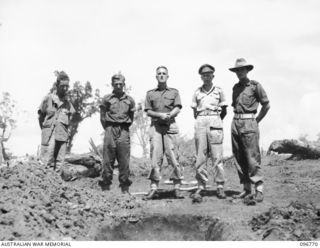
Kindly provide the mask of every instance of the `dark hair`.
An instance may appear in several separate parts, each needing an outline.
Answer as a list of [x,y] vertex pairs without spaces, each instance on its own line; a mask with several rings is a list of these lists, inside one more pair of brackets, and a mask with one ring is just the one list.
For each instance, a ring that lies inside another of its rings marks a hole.
[[119,80],[123,81],[124,84],[125,82],[125,77],[120,73],[113,75],[111,79],[112,84],[113,84],[115,80]]
[[161,70],[161,68],[166,70],[168,73],[168,71],[167,67],[163,66],[158,66],[156,69],[156,73],[160,68]]
[[57,73],[56,86],[57,87],[58,87],[61,81],[64,80],[70,80],[68,75],[63,71],[61,71]]

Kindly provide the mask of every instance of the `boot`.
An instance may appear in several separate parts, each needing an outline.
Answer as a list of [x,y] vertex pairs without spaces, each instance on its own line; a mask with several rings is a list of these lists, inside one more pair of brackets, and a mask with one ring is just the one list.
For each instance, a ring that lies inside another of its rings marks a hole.
[[244,186],[243,192],[242,192],[238,195],[234,196],[234,198],[239,199],[243,199],[251,196],[252,191],[251,187],[251,183],[244,183],[243,187]]
[[192,196],[192,203],[201,203],[203,199],[202,198],[201,194],[199,193],[201,193],[201,189],[197,189],[197,190]]
[[217,197],[220,199],[225,199],[226,197],[225,193],[223,188],[217,188]]
[[158,195],[158,193],[156,189],[151,189],[148,193],[148,194],[143,197],[143,200],[150,200],[155,199]]
[[174,189],[174,195],[176,199],[183,199],[184,197],[182,194],[181,190],[179,189]]
[[121,189],[122,194],[126,194],[130,195],[129,191],[129,187],[127,186],[122,186]]
[[106,183],[103,181],[99,181],[99,186],[101,187],[102,191],[109,191],[110,189],[110,184]]
[[239,199],[243,199],[248,197],[251,196],[251,191],[247,190],[245,190],[238,195],[234,196],[234,198]]
[[259,191],[256,191],[255,197],[253,198],[257,201],[255,202],[262,202],[264,198],[263,193]]

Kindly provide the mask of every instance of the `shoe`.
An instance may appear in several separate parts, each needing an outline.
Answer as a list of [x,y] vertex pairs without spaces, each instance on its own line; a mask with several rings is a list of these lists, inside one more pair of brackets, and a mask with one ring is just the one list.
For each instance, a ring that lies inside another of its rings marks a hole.
[[151,189],[148,193],[148,194],[143,197],[143,200],[151,200],[157,197],[158,193],[157,190],[153,189]]
[[255,197],[254,198],[256,202],[262,202],[264,198],[263,195],[263,193],[259,191],[256,191]]
[[217,197],[220,199],[225,199],[226,197],[226,195],[223,188],[217,188]]
[[121,190],[122,194],[129,194],[130,195],[129,191],[129,187],[127,186],[123,186],[122,188],[121,186]]
[[245,190],[243,192],[238,195],[235,195],[234,198],[239,199],[241,199],[249,197],[251,195],[251,191]]
[[184,197],[182,194],[181,190],[179,189],[174,189],[174,195],[176,199],[183,199]]
[[102,191],[109,191],[110,189],[110,184],[108,184],[102,181],[99,181],[99,186],[101,187]]
[[203,199],[202,198],[201,193],[200,195],[201,189],[198,189],[192,196],[192,203],[201,203]]

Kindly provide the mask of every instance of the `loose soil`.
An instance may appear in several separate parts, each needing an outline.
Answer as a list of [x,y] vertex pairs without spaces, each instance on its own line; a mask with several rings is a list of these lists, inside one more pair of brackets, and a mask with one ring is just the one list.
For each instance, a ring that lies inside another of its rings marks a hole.
[[[247,205],[240,199],[234,199],[233,196],[241,191],[236,170],[231,163],[225,164],[226,180],[225,189],[228,198],[221,200],[216,197],[214,182],[209,183],[214,186],[206,191],[202,203],[193,205],[189,196],[192,192],[183,192],[185,199],[173,199],[172,194],[172,186],[161,184],[162,192],[158,200],[142,201],[142,195],[130,196],[121,194],[116,175],[110,191],[101,191],[98,182],[100,178],[85,178],[70,182],[63,181],[58,173],[48,169],[31,158],[22,159],[13,163],[8,167],[0,167],[0,240],[161,240],[320,240],[320,160],[309,160],[293,161],[281,156],[269,156],[263,158],[262,169],[265,176],[265,197],[262,203]],[[134,175],[133,182],[130,192],[144,192],[149,190],[149,182],[145,176]],[[190,168],[185,168],[185,180],[194,180],[194,171]]]

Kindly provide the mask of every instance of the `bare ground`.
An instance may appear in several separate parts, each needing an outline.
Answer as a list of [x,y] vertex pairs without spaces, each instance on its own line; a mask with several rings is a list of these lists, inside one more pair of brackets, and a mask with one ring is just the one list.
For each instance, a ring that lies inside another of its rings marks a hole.
[[[264,157],[262,167],[265,178],[265,198],[263,203],[248,206],[238,199],[233,199],[233,195],[241,191],[235,168],[229,164],[225,165],[227,181],[225,187],[228,198],[221,200],[216,197],[215,186],[206,192],[202,204],[192,204],[190,197],[190,192],[184,192],[185,199],[173,199],[170,186],[160,185],[163,190],[160,199],[149,201],[143,201],[141,195],[127,196],[121,194],[116,176],[110,192],[102,191],[98,185],[98,178],[92,179],[88,178],[70,182],[64,182],[57,173],[46,169],[36,161],[29,159],[15,163],[9,167],[0,167],[0,240],[320,240],[320,160],[311,160],[291,161],[279,156]],[[143,176],[134,176],[131,192],[138,192],[149,191],[149,181]],[[193,180],[193,172],[189,167],[186,171],[186,180]]]

